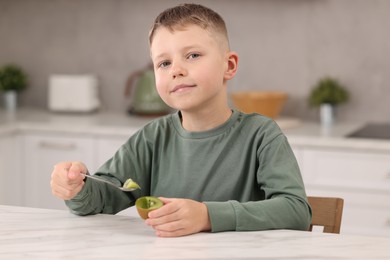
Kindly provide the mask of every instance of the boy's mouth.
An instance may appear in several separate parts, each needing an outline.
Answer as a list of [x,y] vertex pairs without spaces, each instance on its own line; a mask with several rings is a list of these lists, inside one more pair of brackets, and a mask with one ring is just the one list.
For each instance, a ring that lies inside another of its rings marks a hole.
[[187,90],[187,89],[195,87],[197,85],[191,85],[182,84],[175,86],[171,91],[171,93],[179,92]]

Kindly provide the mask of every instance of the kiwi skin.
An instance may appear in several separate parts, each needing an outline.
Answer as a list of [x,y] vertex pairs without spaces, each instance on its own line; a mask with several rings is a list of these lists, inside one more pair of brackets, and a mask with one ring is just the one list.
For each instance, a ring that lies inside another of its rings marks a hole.
[[157,197],[151,196],[144,196],[137,199],[135,204],[137,209],[138,213],[143,220],[147,219],[148,217],[149,212],[150,212],[159,208],[162,206],[163,206],[163,202],[159,199]]

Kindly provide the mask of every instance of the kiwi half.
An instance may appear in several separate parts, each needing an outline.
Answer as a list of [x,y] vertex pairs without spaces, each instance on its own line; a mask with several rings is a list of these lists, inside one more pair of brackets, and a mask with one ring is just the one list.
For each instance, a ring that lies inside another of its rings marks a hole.
[[163,207],[163,202],[159,199],[157,197],[151,196],[144,196],[137,199],[135,205],[137,209],[138,213],[142,219],[147,219],[148,217],[148,213],[161,207],[162,205]]

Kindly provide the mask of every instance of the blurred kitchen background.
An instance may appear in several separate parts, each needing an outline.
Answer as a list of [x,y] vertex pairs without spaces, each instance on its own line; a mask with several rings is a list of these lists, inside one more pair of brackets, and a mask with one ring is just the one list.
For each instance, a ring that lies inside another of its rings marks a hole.
[[[211,7],[223,16],[227,24],[232,48],[240,57],[238,75],[228,84],[230,94],[241,91],[279,91],[289,95],[279,116],[275,119],[287,137],[300,167],[307,194],[311,196],[338,197],[345,199],[341,232],[345,234],[361,234],[390,236],[390,133],[390,0],[205,0],[196,2]],[[0,68],[9,63],[19,66],[28,76],[28,87],[19,93],[16,111],[5,109],[4,92],[0,90],[0,204],[58,209],[66,209],[63,201],[53,197],[49,183],[53,165],[61,161],[83,161],[92,174],[108,160],[129,137],[150,121],[152,117],[129,116],[129,98],[124,95],[129,76],[149,64],[148,32],[152,22],[161,11],[185,1],[161,0],[0,0]],[[350,100],[338,107],[336,124],[320,124],[319,109],[310,107],[307,100],[315,84],[326,75],[336,79],[350,92]],[[141,88],[148,87],[147,94],[135,99],[150,108],[152,103],[143,101],[154,91],[153,72],[149,71]],[[98,112],[92,109],[97,103],[102,104]],[[246,95],[243,104],[251,103]],[[4,68],[0,78],[4,82]],[[96,92],[100,101],[96,103]],[[259,105],[267,102],[255,102]]]
[[[323,76],[334,76],[351,92],[351,100],[338,108],[338,120],[389,121],[390,101],[390,1],[386,0],[225,0],[206,0],[196,2],[211,7],[223,16],[227,24],[232,49],[239,53],[239,71],[235,79],[229,83],[229,91],[248,90],[278,90],[287,92],[289,96],[281,114],[306,120],[318,119],[317,111],[308,107],[307,98],[313,85]],[[99,94],[102,104],[102,110],[124,112],[127,108],[127,101],[123,94],[126,81],[130,73],[147,65],[149,60],[148,31],[155,16],[164,9],[185,1],[163,0],[82,0],[78,1],[60,0],[0,0],[0,66],[10,62],[21,66],[29,76],[29,87],[20,93],[19,102],[22,107],[48,108],[48,77],[53,74],[96,74],[99,80]]]

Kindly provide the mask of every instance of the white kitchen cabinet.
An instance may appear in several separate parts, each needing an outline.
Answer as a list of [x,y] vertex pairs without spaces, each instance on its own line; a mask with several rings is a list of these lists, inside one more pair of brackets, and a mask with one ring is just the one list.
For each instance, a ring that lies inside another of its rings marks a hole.
[[22,186],[19,184],[22,183],[22,179],[20,175],[21,169],[20,143],[19,139],[20,137],[15,133],[7,133],[0,136],[0,204],[7,205],[11,205],[22,206]]
[[96,141],[96,165],[99,167],[103,164],[114,155],[117,150],[127,141],[130,136],[115,136],[110,137],[98,137]]
[[35,134],[24,134],[23,139],[23,157],[24,161],[23,168],[23,177],[24,181],[20,183],[24,189],[23,198],[23,202],[24,206],[33,207],[57,209],[66,209],[63,201],[57,198],[52,195],[50,185],[51,173],[55,164],[62,161],[81,161],[86,164],[88,168],[92,171],[96,170],[95,162],[94,158],[95,154],[95,143],[93,137],[71,135],[67,136],[56,134]]
[[344,200],[344,209],[341,232],[346,233],[390,236],[390,154],[377,152],[366,152],[358,150],[323,149],[321,148],[303,148],[300,153],[302,168],[307,194],[313,196],[321,196],[342,197]]

